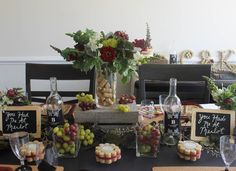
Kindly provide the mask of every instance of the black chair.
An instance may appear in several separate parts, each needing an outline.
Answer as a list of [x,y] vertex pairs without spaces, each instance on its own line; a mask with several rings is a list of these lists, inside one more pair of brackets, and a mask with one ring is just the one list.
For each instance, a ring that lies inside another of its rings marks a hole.
[[144,64],[139,67],[139,81],[137,81],[135,86],[138,90],[137,101],[139,103],[144,99],[151,99],[158,103],[159,95],[162,94],[168,94],[169,90],[169,79],[172,77],[177,78],[177,94],[181,101],[185,103],[191,103],[195,104],[204,103],[209,103],[210,95],[207,86],[207,82],[203,78],[204,75],[210,77],[211,69],[211,65],[199,64]]
[[[58,81],[59,80],[89,80],[89,90],[87,91],[83,91],[83,92],[95,95],[95,69],[92,70],[87,72],[82,72],[79,70],[72,67],[72,64],[40,64],[26,63],[26,91],[28,94],[28,98],[33,102],[40,102],[45,103],[47,98],[51,92],[43,90],[37,91],[33,91],[31,85],[31,80],[49,80],[50,77],[56,77]],[[59,91],[59,94],[63,97],[74,97],[74,100],[76,95],[76,94],[81,93],[81,91]],[[71,103],[75,103],[78,101],[76,100],[65,101]]]

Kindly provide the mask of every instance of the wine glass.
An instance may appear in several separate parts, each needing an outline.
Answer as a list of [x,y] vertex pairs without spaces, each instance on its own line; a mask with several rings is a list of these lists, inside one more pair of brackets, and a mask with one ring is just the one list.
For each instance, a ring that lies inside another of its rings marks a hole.
[[45,153],[44,144],[43,146],[42,142],[36,142],[38,143],[34,143],[35,147],[35,153],[34,160],[37,166],[39,166],[39,164],[40,164],[42,159],[44,158]]
[[228,171],[231,164],[236,158],[236,138],[235,136],[225,135],[220,137],[220,153],[222,158],[224,162],[226,167],[225,166],[225,171]]
[[22,145],[26,145],[29,141],[29,134],[26,132],[17,132],[10,134],[9,138],[9,142],[12,150],[14,154],[20,161],[21,166],[16,169],[16,171],[30,171],[32,170],[31,167],[25,165],[24,161],[25,159],[25,154],[23,153],[21,153],[20,148],[24,146]]
[[142,100],[141,103],[139,113],[140,114],[145,117],[150,118],[154,117],[155,108],[154,106],[154,102],[152,100],[146,99],[144,100]]
[[164,101],[168,95],[166,94],[161,94],[163,95],[159,95],[159,104],[161,112],[164,114]]

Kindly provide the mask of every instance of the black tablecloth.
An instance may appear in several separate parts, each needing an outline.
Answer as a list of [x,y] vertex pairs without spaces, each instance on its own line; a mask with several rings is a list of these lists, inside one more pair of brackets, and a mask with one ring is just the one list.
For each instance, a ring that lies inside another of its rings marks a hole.
[[[137,158],[135,154],[135,150],[131,149],[122,149],[122,159],[117,162],[110,165],[96,163],[95,158],[94,149],[84,150],[80,150],[77,158],[71,159],[59,159],[58,164],[65,167],[64,168],[65,171],[78,171],[82,169],[86,169],[90,171],[151,171],[152,167],[157,166],[225,166],[220,156],[215,158],[213,155],[209,154],[204,150],[202,154],[201,159],[195,162],[187,161],[181,159],[177,156],[175,147],[168,147],[164,146],[163,148],[162,146],[159,154],[157,158]],[[0,151],[0,164],[19,164],[19,162],[10,149]],[[236,162],[231,165],[236,166]]]

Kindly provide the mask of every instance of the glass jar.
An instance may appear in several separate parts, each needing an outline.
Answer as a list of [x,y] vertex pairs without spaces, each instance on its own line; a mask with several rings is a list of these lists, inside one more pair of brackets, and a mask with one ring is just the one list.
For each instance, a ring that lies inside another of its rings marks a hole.
[[112,107],[116,102],[116,96],[117,78],[116,73],[111,72],[106,69],[103,69],[97,72],[96,83],[96,98],[97,106],[101,108]]
[[80,147],[80,143],[78,135],[79,133],[78,126],[74,124],[71,124],[65,123],[64,126],[58,126],[53,129],[53,144],[54,148],[57,153],[58,157],[70,158],[74,158],[77,157]]
[[159,151],[161,134],[160,133],[159,127],[155,124],[149,124],[145,125],[138,125],[136,128],[136,156],[139,157],[157,157],[157,155]]

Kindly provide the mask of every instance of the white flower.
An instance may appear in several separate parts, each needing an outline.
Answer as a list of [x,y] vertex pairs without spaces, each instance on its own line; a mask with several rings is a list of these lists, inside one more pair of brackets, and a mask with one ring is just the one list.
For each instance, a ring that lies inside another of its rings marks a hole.
[[96,52],[98,48],[101,48],[102,46],[101,42],[100,44],[99,41],[101,38],[101,34],[99,33],[95,33],[94,35],[89,38],[89,41],[86,46],[90,48],[92,52]]
[[135,62],[137,65],[141,65],[143,61],[144,60],[149,58],[152,57],[145,54],[143,54],[138,51],[134,54],[134,58]]

